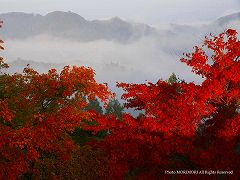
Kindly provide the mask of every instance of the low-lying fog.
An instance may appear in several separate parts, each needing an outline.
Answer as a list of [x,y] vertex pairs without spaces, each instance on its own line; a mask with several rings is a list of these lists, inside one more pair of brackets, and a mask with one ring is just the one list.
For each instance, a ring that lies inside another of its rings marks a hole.
[[216,34],[227,28],[227,26],[222,27],[215,24],[211,25],[200,25],[196,26],[178,25],[171,25],[168,30],[159,30],[158,34],[143,37],[135,41],[124,43],[120,43],[115,41],[99,40],[87,42],[81,42],[62,38],[58,38],[48,35],[42,35],[20,40],[7,39],[4,44],[5,50],[3,54],[5,61],[11,65],[10,72],[20,71],[28,64],[41,72],[45,72],[50,68],[55,68],[60,69],[65,65],[91,66],[96,72],[96,78],[98,82],[107,82],[113,91],[118,91],[115,86],[116,82],[144,83],[147,81],[155,82],[159,79],[166,79],[174,72],[178,77],[187,81],[194,81],[198,84],[203,80],[192,73],[190,68],[180,61],[183,52],[193,52],[193,47],[201,44],[205,36],[212,32]]

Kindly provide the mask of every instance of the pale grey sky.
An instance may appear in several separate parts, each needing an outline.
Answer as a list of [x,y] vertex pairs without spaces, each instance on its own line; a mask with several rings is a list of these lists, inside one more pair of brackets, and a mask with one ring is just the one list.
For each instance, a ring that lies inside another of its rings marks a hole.
[[20,12],[47,14],[49,12],[58,10],[65,11],[71,11],[79,14],[85,18],[90,20],[95,19],[103,19],[117,16],[124,19],[147,23],[152,25],[156,25],[168,23],[194,23],[199,22],[212,21],[221,16],[235,12],[240,11],[240,0],[117,0],[49,0],[0,0],[0,13],[16,11]]

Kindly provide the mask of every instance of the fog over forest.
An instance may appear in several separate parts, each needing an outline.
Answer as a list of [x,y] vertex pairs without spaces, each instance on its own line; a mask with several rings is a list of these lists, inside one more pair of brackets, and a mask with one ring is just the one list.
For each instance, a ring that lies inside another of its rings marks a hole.
[[5,42],[5,50],[3,54],[6,62],[10,64],[10,72],[20,71],[28,64],[41,72],[45,72],[50,68],[55,68],[60,69],[65,65],[91,66],[96,72],[96,79],[100,82],[107,82],[112,90],[116,91],[115,82],[143,83],[146,81],[156,82],[159,78],[167,79],[173,71],[181,79],[188,81],[201,82],[201,78],[195,76],[187,66],[179,61],[183,52],[193,52],[194,45],[201,45],[205,36],[211,32],[215,34],[222,32],[225,28],[232,28],[239,29],[240,25],[240,13],[237,13],[222,17],[210,23],[206,24],[189,25],[185,24],[172,24],[162,26],[154,27],[145,24],[129,22],[123,20],[117,17],[106,20],[87,20],[76,13],[56,11],[43,16],[41,15],[21,13],[10,13],[0,14],[0,18],[4,20],[4,26],[2,30],[1,35]]

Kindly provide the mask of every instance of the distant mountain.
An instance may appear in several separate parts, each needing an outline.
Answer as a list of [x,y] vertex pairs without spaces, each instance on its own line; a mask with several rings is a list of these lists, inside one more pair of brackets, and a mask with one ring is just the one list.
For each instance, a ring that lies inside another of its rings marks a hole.
[[123,43],[132,42],[141,39],[142,37],[155,36],[161,37],[162,36],[170,36],[174,38],[180,34],[191,34],[195,36],[199,34],[203,34],[211,32],[218,32],[229,27],[236,28],[240,28],[240,12],[221,17],[212,23],[204,24],[200,26],[172,24],[170,30],[166,31],[162,31],[145,24],[128,22],[116,17],[106,20],[98,20],[88,21],[76,13],[70,12],[55,11],[44,16],[37,14],[30,14],[19,12],[13,12],[0,14],[0,18],[5,22],[1,33],[5,40],[10,39],[21,39],[30,38],[43,35],[52,37],[82,42],[86,42],[98,40],[102,40],[113,41]]
[[230,28],[238,30],[240,29],[240,12],[238,13],[234,13],[229,15],[223,16],[212,22],[207,24],[191,25],[185,25],[173,24],[171,27],[171,32],[175,32],[173,33],[177,35],[182,34],[191,34],[195,36],[200,35],[198,34],[209,35],[209,33],[217,34],[229,28]]
[[85,19],[79,15],[75,13],[69,12],[56,11],[48,14],[44,16],[37,14],[30,14],[18,12],[14,12],[10,13],[0,14],[0,19],[4,20],[4,26],[1,32],[5,39],[18,39],[29,38],[40,35],[47,35],[58,38],[62,38],[84,42],[98,40],[102,39],[105,40],[120,42],[127,42],[136,40],[144,36],[150,35],[154,33],[155,29],[145,24],[136,23],[132,23],[124,21],[117,17],[107,20],[97,20],[89,21]]
[[[80,65],[89,66],[96,70],[98,80],[106,81],[114,87],[115,81],[124,82],[142,82],[146,80],[155,80],[159,77],[164,78],[168,78],[171,73],[174,72],[187,81],[196,80],[200,82],[184,65],[180,63],[178,59],[181,58],[183,53],[189,52],[193,51],[192,47],[202,44],[203,38],[211,33],[216,35],[229,27],[236,29],[240,32],[240,20],[239,13],[237,13],[222,17],[212,22],[204,24],[171,24],[163,29],[154,28],[148,25],[128,22],[117,17],[107,20],[97,20],[89,21],[77,14],[70,12],[64,12],[56,11],[48,14],[44,16],[36,14],[16,13],[10,13],[0,14],[0,19],[4,19],[4,24],[3,28],[0,32],[2,37],[5,41],[4,57],[11,67],[10,72],[21,72],[24,67],[28,64],[41,72],[45,72],[49,69],[53,67],[60,69],[65,65]],[[25,61],[29,59],[33,61]]]
[[26,60],[21,58],[17,58],[17,59],[13,61],[8,63],[9,67],[6,71],[8,73],[13,74],[17,72],[18,73],[22,73],[25,67],[27,67],[28,64],[29,66],[29,67],[34,69],[41,73],[46,73],[48,69],[49,70],[53,68],[58,69],[56,70],[60,70],[67,64],[48,63],[32,61],[33,60]]
[[240,24],[240,12],[232,14],[225,16],[224,16],[216,20],[214,23],[217,24],[224,26],[232,23],[236,23]]

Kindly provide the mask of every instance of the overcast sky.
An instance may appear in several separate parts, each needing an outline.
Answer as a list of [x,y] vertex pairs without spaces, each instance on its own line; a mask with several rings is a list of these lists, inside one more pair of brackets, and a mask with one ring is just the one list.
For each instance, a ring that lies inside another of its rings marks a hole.
[[39,13],[44,15],[52,11],[60,10],[63,11],[71,11],[79,14],[89,20],[96,19],[103,19],[117,16],[124,19],[147,23],[152,25],[156,25],[168,23],[192,23],[212,21],[221,16],[235,12],[240,11],[240,0],[0,0],[0,13],[16,11],[18,12]]

